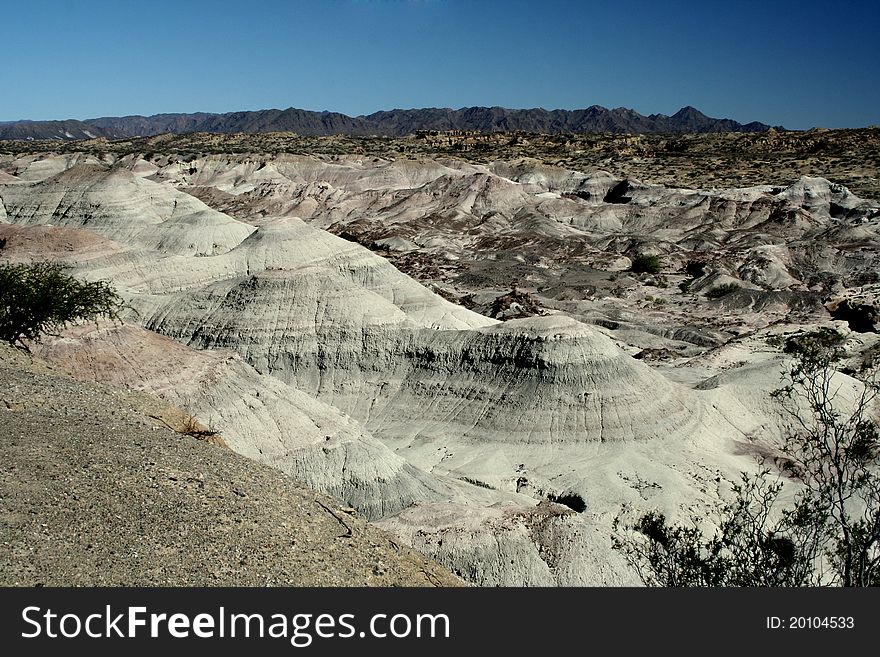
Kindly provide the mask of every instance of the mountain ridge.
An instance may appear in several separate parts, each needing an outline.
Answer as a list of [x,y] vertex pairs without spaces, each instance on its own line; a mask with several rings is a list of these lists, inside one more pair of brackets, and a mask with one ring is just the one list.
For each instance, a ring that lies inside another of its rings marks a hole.
[[100,117],[84,120],[31,121],[27,120],[0,122],[0,140],[30,140],[51,139],[71,141],[96,138],[119,139],[168,133],[179,134],[202,132],[227,134],[242,133],[292,132],[307,136],[345,135],[398,137],[421,131],[467,131],[490,132],[657,134],[740,132],[761,132],[772,127],[760,122],[740,123],[731,119],[710,117],[689,105],[670,116],[658,114],[645,115],[624,107],[611,109],[593,105],[587,108],[571,110],[535,108],[511,109],[501,107],[425,108],[382,110],[365,115],[351,116],[337,112],[304,110],[296,108],[210,113],[167,113],[145,116]]

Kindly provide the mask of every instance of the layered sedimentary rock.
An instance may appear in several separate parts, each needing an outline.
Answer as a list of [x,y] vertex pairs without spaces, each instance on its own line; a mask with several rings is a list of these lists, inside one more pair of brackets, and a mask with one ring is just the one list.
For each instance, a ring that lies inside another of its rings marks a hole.
[[[608,550],[611,518],[624,502],[669,510],[712,498],[717,480],[754,467],[754,454],[769,453],[785,427],[784,418],[770,409],[769,393],[783,369],[756,331],[800,321],[831,322],[820,294],[869,275],[876,259],[877,207],[822,179],[803,179],[786,188],[761,187],[731,190],[677,190],[628,179],[517,162],[481,165],[449,160],[379,160],[365,157],[243,156],[184,158],[166,155],[107,162],[80,158],[25,158],[3,167],[0,260],[19,262],[48,256],[70,264],[79,277],[111,280],[127,301],[126,326],[83,327],[44,346],[44,354],[86,378],[120,383],[165,396],[220,432],[231,447],[343,500],[456,571],[481,584],[570,584],[629,583],[622,564]],[[393,258],[447,294],[484,310],[502,298],[531,300],[503,323],[451,302],[390,264]],[[660,272],[627,272],[639,253],[661,256]]]
[[110,383],[150,392],[190,412],[200,422],[221,434],[225,443],[236,452],[276,468],[295,479],[354,506],[369,519],[381,518],[422,500],[455,498],[454,487],[412,466],[341,412],[272,377],[262,376],[231,352],[208,350],[195,351],[169,339],[131,325],[86,325],[69,329],[61,339],[50,339],[35,348],[39,355],[63,367],[80,380]]
[[85,227],[120,243],[157,251],[202,256],[223,253],[238,244],[253,231],[253,227],[232,219],[212,209],[190,196],[145,180],[120,167],[108,168],[100,164],[82,163],[30,185],[6,185],[2,195],[8,221],[22,225],[50,224],[67,227]]

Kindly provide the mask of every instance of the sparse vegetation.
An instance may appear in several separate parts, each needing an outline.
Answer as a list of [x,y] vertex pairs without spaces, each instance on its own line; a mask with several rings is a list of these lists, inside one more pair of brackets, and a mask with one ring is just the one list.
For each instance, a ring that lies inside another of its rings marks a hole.
[[630,271],[634,273],[642,273],[659,274],[662,269],[662,260],[656,255],[638,254],[632,261]]
[[[649,511],[630,524],[623,521],[624,513],[615,518],[613,547],[622,552],[647,586],[803,586],[807,585],[880,586],[880,475],[878,469],[880,434],[868,410],[880,390],[875,369],[861,374],[861,392],[850,402],[848,412],[844,412],[836,366],[845,356],[842,336],[830,328],[790,338],[783,343],[783,351],[794,355],[785,386],[773,394],[792,419],[795,429],[787,439],[776,465],[800,489],[790,507],[779,509],[783,480],[770,481],[770,468],[750,477],[744,473],[715,510],[706,515],[693,512],[687,524],[671,524],[661,511]],[[714,532],[707,534],[706,525],[714,525]]]
[[0,264],[0,339],[14,346],[26,348],[26,341],[39,339],[42,334],[55,334],[70,323],[83,320],[93,321],[102,317],[116,320],[122,307],[122,300],[107,281],[83,282],[64,274],[65,267],[59,264],[45,262],[32,264]]
[[705,294],[706,298],[711,299],[717,299],[723,297],[740,289],[740,286],[734,283],[729,283],[716,286],[708,290]]
[[631,135],[589,134],[522,135],[516,140],[511,139],[511,133],[488,133],[477,137],[484,142],[479,151],[464,143],[475,138],[465,136],[438,141],[416,137],[303,136],[294,133],[226,134],[189,133],[113,140],[63,141],[0,141],[0,153],[61,152],[113,153],[117,155],[170,152],[184,156],[190,154],[268,153],[333,154],[356,153],[393,159],[404,156],[448,154],[479,162],[533,157],[545,163],[580,170],[592,170],[600,161],[604,169],[617,176],[685,186],[736,186],[766,184],[768,180],[782,181],[795,179],[804,172],[804,166],[811,165],[860,196],[880,199],[880,184],[867,165],[879,162],[880,129],[833,130],[823,137],[831,147],[828,151],[813,152],[814,135],[807,132],[795,132],[687,135],[686,150],[667,150],[668,135],[640,135],[635,145]]
[[466,476],[462,476],[460,479],[472,485],[491,490],[495,490],[492,486],[484,482],[474,478]]
[[219,435],[219,431],[204,426],[200,423],[191,415],[187,415],[184,420],[181,426],[176,430],[180,433],[200,440],[208,440]]
[[[730,496],[722,501],[711,518],[693,513],[686,524],[672,524],[661,511],[653,510],[643,514],[631,525],[625,525],[622,514],[614,519],[613,548],[622,552],[645,585],[669,587],[712,586],[800,586],[809,583],[813,555],[801,553],[785,532],[790,519],[771,523],[771,512],[782,488],[780,483],[766,480],[767,471],[753,477],[743,475],[740,482],[732,484]],[[714,533],[708,534],[704,527],[713,520],[715,525]]]

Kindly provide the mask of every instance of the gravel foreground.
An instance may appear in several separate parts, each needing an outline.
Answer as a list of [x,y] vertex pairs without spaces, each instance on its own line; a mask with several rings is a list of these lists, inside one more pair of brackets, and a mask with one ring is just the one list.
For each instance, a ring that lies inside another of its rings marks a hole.
[[354,515],[329,498],[301,486],[276,471],[222,448],[169,430],[160,419],[175,410],[154,397],[121,389],[80,383],[23,352],[0,345],[0,586],[264,586],[462,586],[458,578]]

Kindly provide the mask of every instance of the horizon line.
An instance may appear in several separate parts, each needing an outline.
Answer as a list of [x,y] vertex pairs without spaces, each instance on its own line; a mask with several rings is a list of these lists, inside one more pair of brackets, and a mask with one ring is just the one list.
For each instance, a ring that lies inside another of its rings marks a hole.
[[[138,117],[149,118],[172,115],[193,115],[202,114],[214,116],[220,116],[229,114],[276,111],[282,112],[292,110],[321,114],[336,114],[350,118],[363,118],[384,112],[434,110],[460,111],[470,109],[500,109],[508,111],[521,111],[574,112],[597,108],[609,111],[623,110],[636,113],[647,118],[654,117],[671,117],[685,110],[692,109],[709,118],[719,120],[729,120],[741,123],[737,119],[710,116],[693,105],[685,104],[672,114],[665,114],[661,112],[654,112],[647,114],[626,106],[609,107],[597,104],[583,107],[566,108],[558,107],[550,109],[542,106],[526,107],[510,107],[499,105],[466,105],[456,108],[445,106],[400,107],[388,109],[379,109],[368,113],[350,114],[337,110],[324,109],[318,110],[292,106],[284,108],[276,107],[266,107],[254,109],[238,109],[218,112],[198,110],[192,111],[165,111],[148,114],[105,114],[83,118],[72,117],[41,119],[22,118],[12,119],[0,119],[0,124],[78,121],[83,122],[108,118],[123,118]],[[740,124],[745,125],[751,123],[765,123],[757,119]]]

